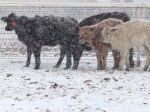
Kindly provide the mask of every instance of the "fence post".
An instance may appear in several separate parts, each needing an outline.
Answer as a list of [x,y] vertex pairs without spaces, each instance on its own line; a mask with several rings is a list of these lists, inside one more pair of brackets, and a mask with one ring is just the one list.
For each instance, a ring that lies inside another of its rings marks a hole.
[[[140,66],[140,47],[137,47],[137,67]],[[137,19],[141,19],[141,7],[137,7]]]

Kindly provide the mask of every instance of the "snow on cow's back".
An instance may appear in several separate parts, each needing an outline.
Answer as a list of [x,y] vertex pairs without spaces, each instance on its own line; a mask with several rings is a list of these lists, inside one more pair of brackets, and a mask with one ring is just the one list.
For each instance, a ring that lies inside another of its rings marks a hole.
[[124,30],[122,31],[126,32],[127,31],[128,32],[134,34],[132,33],[138,32],[138,33],[149,30],[150,28],[150,21],[148,20],[139,19],[135,20],[132,20],[124,23],[118,26],[118,31]]
[[104,26],[114,27],[122,24],[124,22],[120,19],[112,18],[110,18],[106,19],[97,24],[94,25],[101,26],[106,27]]
[[74,18],[64,17],[57,17],[57,19],[56,19],[59,24],[60,29],[62,27],[64,29],[69,29],[70,27],[74,27],[78,25],[78,24],[77,20],[73,19]]
[[40,16],[36,15],[34,18],[36,23],[35,24],[37,27],[46,26],[48,27],[49,26],[53,27],[53,29],[57,29],[57,30],[62,28],[63,29],[67,29],[71,27],[77,26],[78,24],[77,20],[67,17],[62,17],[50,15],[48,16]]
[[[128,47],[129,48],[135,47],[143,45],[146,41],[150,41],[150,22],[149,20],[145,20],[137,19],[139,20],[134,20],[126,22],[116,27],[105,27],[102,32],[102,37],[104,37],[100,40],[105,43],[110,43],[113,47],[116,50],[121,51],[123,49]],[[109,36],[109,38],[105,38],[107,37]],[[107,35],[108,34],[110,35]]]
[[138,38],[144,38],[141,36],[147,35],[147,37],[149,37],[148,35],[150,35],[150,31],[149,33],[150,29],[150,21],[148,20],[136,19],[138,20],[134,20],[126,22],[118,26],[117,25],[117,29],[116,34],[122,37],[130,38],[129,39],[129,40],[134,37],[137,38],[137,36],[139,36]]
[[88,26],[96,24],[102,21],[103,20],[110,18],[113,18],[120,19],[124,22],[131,20],[130,19],[128,15],[126,13],[122,12],[106,12],[108,13],[103,13],[91,16],[86,18],[82,20],[79,24],[80,27],[84,26]]

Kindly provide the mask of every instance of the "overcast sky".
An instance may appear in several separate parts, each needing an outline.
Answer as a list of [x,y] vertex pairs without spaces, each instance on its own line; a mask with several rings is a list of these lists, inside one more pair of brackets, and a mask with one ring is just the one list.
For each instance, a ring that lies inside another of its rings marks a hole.
[[[135,4],[136,3],[150,3],[150,0],[133,0]],[[96,0],[99,2],[110,2],[112,0]],[[124,0],[120,0],[120,2],[124,2]]]
[[[64,2],[62,3],[67,2],[84,2],[89,0],[0,0],[0,2]],[[133,0],[135,4],[136,3],[150,3],[150,0]],[[97,0],[97,2],[111,2],[111,0]],[[124,0],[120,0],[120,2],[124,2]],[[93,0],[91,0],[91,1],[92,1]]]

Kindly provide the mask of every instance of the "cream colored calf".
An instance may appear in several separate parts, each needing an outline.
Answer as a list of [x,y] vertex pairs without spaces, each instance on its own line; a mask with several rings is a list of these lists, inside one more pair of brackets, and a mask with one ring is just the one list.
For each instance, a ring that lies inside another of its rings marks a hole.
[[145,66],[143,70],[146,71],[148,69],[150,62],[150,21],[148,20],[132,20],[134,21],[129,21],[120,25],[116,27],[105,27],[102,32],[102,39],[101,37],[100,41],[106,43],[110,43],[113,49],[119,51],[121,57],[119,65],[119,70],[121,70],[123,69],[124,59],[126,60],[126,70],[128,71],[130,66],[129,63],[129,49],[134,48],[132,47],[136,47],[143,46],[145,48],[146,52],[147,59],[146,62]]

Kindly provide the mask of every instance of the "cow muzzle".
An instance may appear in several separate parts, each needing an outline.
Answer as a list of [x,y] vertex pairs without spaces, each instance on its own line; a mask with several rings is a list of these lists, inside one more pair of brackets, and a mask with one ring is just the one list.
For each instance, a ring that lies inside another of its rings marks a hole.
[[6,26],[5,29],[7,31],[12,31],[14,29],[12,27]]
[[100,38],[100,41],[103,42],[104,42],[104,38]]

